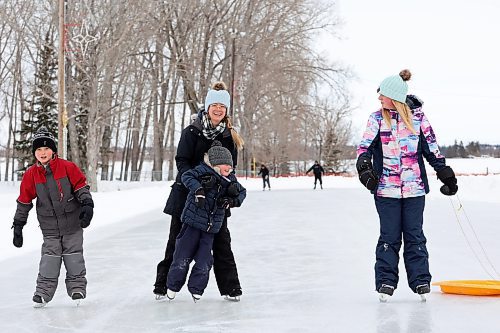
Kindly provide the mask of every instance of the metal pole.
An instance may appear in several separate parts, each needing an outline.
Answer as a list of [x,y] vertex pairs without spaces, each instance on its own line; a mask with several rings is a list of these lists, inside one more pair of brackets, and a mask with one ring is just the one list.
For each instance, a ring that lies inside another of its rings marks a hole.
[[64,58],[64,0],[59,0],[58,16],[59,22],[58,27],[59,39],[58,62],[58,149],[59,153],[63,153],[63,119],[64,97],[64,64],[63,66]]
[[58,28],[59,36],[58,68],[58,151],[60,156],[66,159],[66,136],[65,134],[67,119],[65,104],[65,82],[64,73],[65,59],[64,55],[65,33],[64,29],[65,23],[65,0],[59,0],[59,13],[58,11],[59,22]]
[[234,84],[235,74],[235,64],[236,60],[235,53],[235,46],[236,34],[237,34],[236,30],[233,30],[232,35],[232,43],[231,74],[231,84],[230,105],[230,115],[233,119],[234,117],[234,95],[234,88],[235,82]]
[[320,138],[319,141],[319,163],[322,164],[321,157],[322,159],[322,138]]

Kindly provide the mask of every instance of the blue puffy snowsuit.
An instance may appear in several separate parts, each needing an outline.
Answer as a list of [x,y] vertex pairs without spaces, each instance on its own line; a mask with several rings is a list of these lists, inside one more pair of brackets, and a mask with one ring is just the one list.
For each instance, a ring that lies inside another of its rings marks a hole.
[[[227,196],[226,191],[230,184],[234,183],[238,189],[239,194],[233,198],[234,207],[239,207],[246,196],[246,189],[238,183],[236,178],[232,173],[227,177],[223,177],[207,164],[203,162],[193,169],[186,171],[182,176],[182,182],[189,190],[186,204],[181,217],[183,224],[182,228],[176,240],[175,250],[172,264],[167,277],[167,288],[176,292],[180,291],[185,282],[191,261],[195,261],[188,282],[188,289],[191,294],[202,295],[208,283],[210,270],[213,264],[212,249],[214,236],[221,228],[225,214],[225,209],[217,204],[218,199]],[[203,208],[198,207],[195,201],[195,191],[203,187],[205,194],[205,204]],[[202,186],[201,179],[210,176],[215,177],[215,185],[207,188]]]

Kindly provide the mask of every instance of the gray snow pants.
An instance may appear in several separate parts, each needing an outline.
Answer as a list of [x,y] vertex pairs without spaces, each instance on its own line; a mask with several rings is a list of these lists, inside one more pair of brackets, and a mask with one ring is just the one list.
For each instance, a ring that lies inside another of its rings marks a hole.
[[66,268],[66,287],[69,297],[75,292],[81,292],[85,298],[87,281],[85,276],[86,272],[85,264],[83,254],[83,229],[78,231],[69,235],[57,236],[44,236],[44,240],[41,250],[41,257],[35,295],[40,295],[47,302],[53,299],[58,283],[58,278],[60,273],[61,263],[63,261]]

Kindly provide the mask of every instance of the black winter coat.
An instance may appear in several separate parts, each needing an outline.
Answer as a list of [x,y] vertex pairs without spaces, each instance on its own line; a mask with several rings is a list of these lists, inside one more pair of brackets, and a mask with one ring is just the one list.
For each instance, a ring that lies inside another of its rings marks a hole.
[[306,173],[310,172],[312,170],[314,174],[316,177],[320,177],[323,172],[324,174],[324,170],[323,167],[319,164],[313,164],[315,165],[311,166]]
[[188,191],[186,187],[182,184],[181,177],[184,172],[193,168],[202,162],[204,158],[204,154],[209,150],[213,141],[217,140],[221,142],[222,146],[226,148],[230,151],[233,158],[233,167],[235,170],[237,162],[237,149],[232,137],[230,130],[226,128],[224,132],[218,135],[214,140],[210,140],[205,137],[202,132],[201,113],[205,111],[201,111],[198,117],[193,123],[189,125],[182,131],[175,158],[178,171],[176,180],[172,186],[166,205],[164,209],[164,213],[180,218],[187,199]]
[[268,168],[264,166],[265,167],[261,167],[259,172],[258,175],[262,175],[262,178],[265,178],[269,176],[269,170]]

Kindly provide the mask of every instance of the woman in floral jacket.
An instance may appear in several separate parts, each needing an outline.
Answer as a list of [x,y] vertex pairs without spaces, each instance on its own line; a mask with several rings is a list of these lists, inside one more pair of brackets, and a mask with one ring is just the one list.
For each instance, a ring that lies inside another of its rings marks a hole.
[[367,126],[357,150],[358,161],[356,165],[360,180],[374,195],[375,203],[380,221],[380,235],[376,249],[375,280],[382,302],[392,295],[397,286],[399,278],[398,273],[399,251],[403,241],[405,246],[403,254],[409,286],[414,292],[422,295],[430,292],[431,275],[429,271],[428,254],[426,247],[426,239],[423,232],[423,214],[425,202],[425,194],[430,192],[423,157],[434,168],[438,177],[444,184],[441,188],[441,192],[446,195],[454,195],[458,190],[456,177],[452,169],[446,165],[445,158],[440,152],[432,127],[422,110],[422,102],[414,96],[407,95],[408,87],[407,82],[412,74],[407,70],[403,70],[398,75],[389,77],[383,80],[378,90],[381,108],[370,115]]

